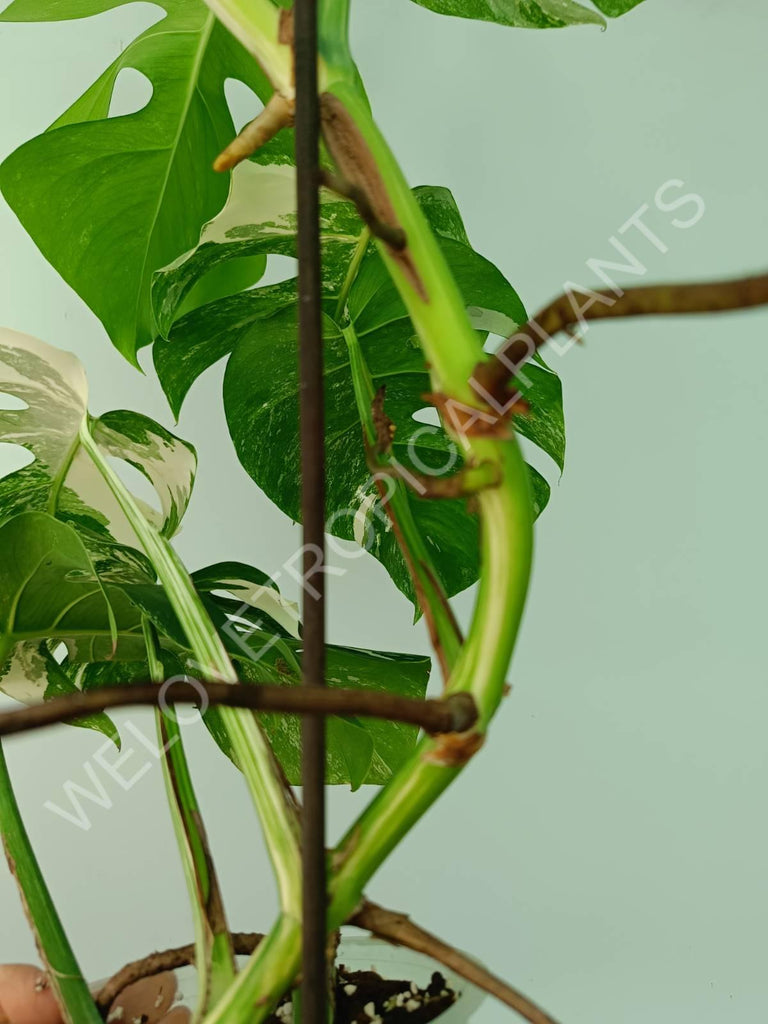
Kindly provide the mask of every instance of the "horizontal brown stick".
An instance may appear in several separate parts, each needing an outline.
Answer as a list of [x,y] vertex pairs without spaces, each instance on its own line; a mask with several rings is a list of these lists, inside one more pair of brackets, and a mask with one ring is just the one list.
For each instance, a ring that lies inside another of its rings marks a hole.
[[491,359],[477,368],[473,379],[480,394],[502,400],[509,380],[533,352],[562,330],[570,330],[589,321],[617,318],[715,313],[745,309],[768,304],[768,273],[729,281],[682,284],[664,284],[612,290],[582,291],[577,288],[560,296],[537,314],[508,339]]
[[389,910],[366,901],[350,920],[349,923],[364,929],[394,944],[406,947],[427,955],[455,972],[466,980],[499,999],[531,1024],[557,1024],[556,1020],[524,995],[484,968],[474,960],[412,922],[407,915]]
[[12,735],[63,722],[71,722],[85,716],[112,708],[147,705],[160,706],[163,710],[175,704],[214,704],[263,711],[293,714],[347,715],[392,720],[420,727],[430,734],[465,732],[477,722],[477,707],[470,693],[458,693],[436,700],[418,700],[386,693],[352,689],[330,688],[311,690],[307,688],[261,684],[250,685],[174,680],[162,684],[140,683],[73,694],[20,710],[0,713],[0,736]]
[[[115,999],[129,986],[143,979],[185,967],[195,962],[195,948],[194,943],[180,947],[153,953],[146,957],[126,965],[103,985],[95,997],[96,1004],[103,1016],[108,1012]],[[246,956],[251,955],[263,939],[263,935],[255,933],[231,933],[234,954]]]

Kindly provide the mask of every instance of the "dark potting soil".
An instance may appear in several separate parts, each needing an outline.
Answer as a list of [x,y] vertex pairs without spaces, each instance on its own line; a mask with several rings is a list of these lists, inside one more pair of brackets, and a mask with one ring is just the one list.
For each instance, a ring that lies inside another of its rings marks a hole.
[[[449,988],[443,976],[437,972],[433,973],[430,983],[423,989],[411,982],[385,979],[374,971],[348,971],[341,965],[337,975],[335,1024],[426,1024],[440,1017],[457,1000],[457,993]],[[269,1019],[268,1024],[290,1024],[292,1017],[291,1002],[284,1002]]]

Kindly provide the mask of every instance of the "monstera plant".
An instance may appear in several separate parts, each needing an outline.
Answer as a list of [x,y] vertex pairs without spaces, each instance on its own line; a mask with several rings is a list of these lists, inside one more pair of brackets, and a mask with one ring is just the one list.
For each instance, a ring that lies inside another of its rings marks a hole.
[[[603,317],[729,309],[768,301],[765,278],[726,283],[567,294],[531,321],[512,283],[473,247],[454,198],[439,184],[410,189],[375,122],[348,44],[349,0],[319,0],[318,93],[322,130],[320,210],[327,533],[373,555],[427,626],[445,695],[426,701],[431,657],[328,646],[325,691],[312,697],[299,688],[304,647],[299,610],[263,570],[236,562],[185,568],[172,545],[192,496],[197,456],[191,444],[137,411],[90,415],[85,371],[76,356],[12,330],[0,330],[0,440],[27,448],[32,461],[0,480],[0,689],[30,707],[0,716],[3,735],[65,719],[121,743],[109,707],[155,702],[169,804],[195,920],[194,946],[136,961],[96,992],[85,982],[33,853],[0,751],[0,827],[45,969],[0,969],[0,1012],[12,1022],[194,1021],[216,1024],[302,1019],[296,988],[302,942],[300,764],[300,714],[327,714],[327,784],[380,787],[376,797],[327,857],[327,932],[331,941],[347,922],[424,953],[536,1024],[552,1019],[522,994],[402,916],[365,901],[375,870],[477,753],[502,698],[528,586],[534,522],[550,500],[550,484],[520,454],[519,436],[541,449],[555,477],[564,468],[565,436],[561,382],[537,351],[551,335]],[[297,100],[293,10],[278,0],[161,0],[166,16],[140,35],[47,131],[18,148],[0,168],[2,194],[47,260],[99,318],[112,344],[136,367],[140,349],[151,345],[156,373],[175,417],[196,380],[224,357],[223,412],[241,466],[284,516],[301,519],[296,278],[261,283],[271,256],[297,256],[297,187],[293,126]],[[247,781],[274,868],[281,913],[265,937],[231,934],[173,706],[196,703],[212,738]],[[458,987],[437,972],[429,984],[356,974],[337,962],[329,942],[328,1015],[336,1021],[426,1021],[461,1010]],[[637,6],[633,0],[416,0],[434,12],[532,30],[605,23]],[[5,23],[84,19],[119,6],[121,0],[13,0],[0,17]],[[153,86],[150,100],[133,114],[112,115],[113,92],[123,69],[140,71]],[[264,108],[237,137],[223,86],[232,78],[251,88]],[[196,967],[197,996],[187,1009],[175,1004],[176,980],[166,972],[189,962]],[[465,637],[451,612],[451,598],[477,583],[475,612]],[[121,465],[140,471],[157,496],[152,506],[130,492]]]

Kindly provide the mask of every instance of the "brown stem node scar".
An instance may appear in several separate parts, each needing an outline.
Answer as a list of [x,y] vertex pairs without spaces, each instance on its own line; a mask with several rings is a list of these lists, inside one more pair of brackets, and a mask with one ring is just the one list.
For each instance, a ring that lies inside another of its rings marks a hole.
[[282,8],[280,12],[278,32],[278,40],[280,44],[286,45],[294,47],[294,18],[293,9]]
[[401,228],[393,226],[379,219],[367,195],[363,189],[342,177],[324,168],[321,172],[321,182],[325,188],[351,201],[356,207],[361,217],[370,230],[371,234],[385,242],[394,252],[401,252],[406,248],[407,242],[405,233]]
[[382,455],[390,453],[396,430],[395,425],[385,412],[384,405],[386,393],[386,385],[382,385],[377,391],[371,404],[371,412],[375,435],[374,450],[376,454]]
[[447,476],[432,476],[412,470],[404,466],[394,459],[386,464],[377,462],[374,448],[366,446],[368,454],[368,465],[372,472],[379,477],[386,477],[403,481],[408,488],[419,497],[428,500],[448,500],[473,497],[481,491],[498,487],[502,481],[502,475],[499,465],[487,461],[467,467]]
[[408,948],[426,955],[447,967],[479,988],[494,996],[531,1024],[558,1024],[553,1018],[525,995],[487,970],[472,958],[416,924],[405,914],[389,910],[365,900],[348,922],[366,930],[390,943]]
[[478,731],[470,731],[450,733],[436,737],[434,746],[423,754],[423,760],[428,763],[435,764],[444,767],[461,767],[468,763],[483,746],[485,739],[485,734]]
[[418,496],[427,499],[454,499],[473,496],[482,490],[498,486],[501,482],[501,470],[491,462],[468,466],[448,476],[431,475],[405,467],[391,454],[392,444],[397,429],[384,410],[385,386],[381,386],[372,400],[371,409],[375,440],[371,443],[364,431],[363,440],[369,468],[377,479],[383,476],[401,480]]
[[230,170],[249,157],[274,137],[284,128],[292,125],[294,119],[295,103],[275,92],[262,111],[251,121],[216,159],[213,166],[218,173]]
[[513,415],[528,415],[531,409],[521,395],[515,396],[513,400],[506,403],[503,409],[493,409],[485,403],[481,406],[470,405],[437,391],[421,396],[437,408],[447,428],[456,436],[471,438],[490,438],[500,440],[510,439],[512,435],[512,428],[509,421]]
[[391,241],[400,239],[407,243],[378,164],[366,140],[341,100],[331,93],[323,93],[320,97],[320,108],[323,136],[341,177],[359,192],[378,226],[386,226],[387,231],[401,231],[402,235],[392,235],[390,240],[382,238],[388,246],[390,254],[420,298],[427,302],[426,290],[405,243],[401,248],[393,247]]

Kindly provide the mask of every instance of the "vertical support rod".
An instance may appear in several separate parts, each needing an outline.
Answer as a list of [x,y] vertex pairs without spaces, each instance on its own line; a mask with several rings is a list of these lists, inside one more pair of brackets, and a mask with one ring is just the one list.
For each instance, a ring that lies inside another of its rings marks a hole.
[[[296,102],[295,118],[298,206],[300,420],[304,562],[303,617],[303,683],[307,686],[323,686],[325,678],[325,574],[324,523],[325,497],[323,362],[321,301],[321,263],[319,217],[319,135],[317,0],[294,0],[294,27]],[[303,909],[302,1024],[327,1024],[326,916],[327,912],[325,841],[325,719],[319,714],[303,719]]]

